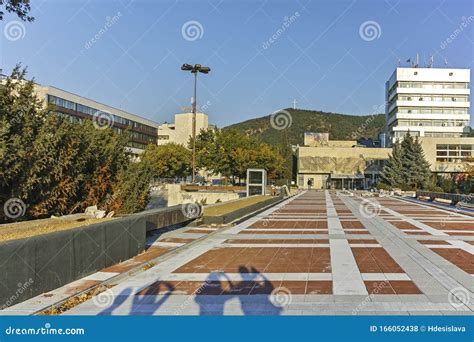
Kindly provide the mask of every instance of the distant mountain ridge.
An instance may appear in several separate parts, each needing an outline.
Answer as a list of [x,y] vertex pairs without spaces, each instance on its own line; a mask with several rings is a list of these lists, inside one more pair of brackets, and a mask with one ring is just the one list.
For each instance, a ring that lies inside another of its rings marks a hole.
[[[264,142],[274,145],[281,143],[283,134],[287,136],[289,143],[294,145],[298,144],[303,145],[304,132],[329,132],[330,140],[354,140],[362,137],[376,139],[379,132],[384,131],[385,127],[385,118],[384,114],[377,114],[360,116],[326,112],[309,110],[288,108],[277,112],[274,116],[270,115],[245,121],[227,126],[223,129],[229,129],[234,128],[248,135],[256,136]],[[291,125],[287,128],[283,130],[276,129],[272,126],[282,127],[286,127],[291,120]]]

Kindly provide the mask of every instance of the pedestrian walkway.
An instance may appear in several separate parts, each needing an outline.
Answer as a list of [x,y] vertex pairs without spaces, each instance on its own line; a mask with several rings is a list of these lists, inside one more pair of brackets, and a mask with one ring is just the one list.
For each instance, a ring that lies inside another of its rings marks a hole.
[[196,243],[186,244],[186,234],[193,238],[202,237],[205,232],[195,228],[176,237],[156,242],[155,248],[182,247],[175,253],[147,270],[126,278],[110,289],[66,312],[67,315],[319,315],[344,314],[348,315],[473,314],[473,274],[474,218],[455,212],[392,198],[363,198],[325,191],[305,191],[238,225],[216,230]]

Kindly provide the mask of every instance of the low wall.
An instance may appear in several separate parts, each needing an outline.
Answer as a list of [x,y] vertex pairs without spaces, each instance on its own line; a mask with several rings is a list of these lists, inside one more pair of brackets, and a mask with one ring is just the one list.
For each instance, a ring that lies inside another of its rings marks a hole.
[[211,191],[185,191],[181,190],[181,185],[177,184],[167,184],[166,187],[168,191],[168,206],[178,205],[183,203],[196,202],[208,204],[213,204],[219,202],[225,202],[239,198],[239,194],[234,192],[228,191],[217,192]]
[[205,224],[224,224],[229,223],[237,219],[245,216],[265,207],[278,202],[285,198],[281,194],[280,196],[272,197],[264,201],[253,204],[245,207],[222,215],[216,216],[203,216],[201,221]]
[[422,191],[418,190],[417,192],[416,190],[416,197],[426,197],[430,199],[432,201],[436,199],[439,199],[451,201],[452,204],[457,204],[458,202],[462,202],[468,204],[474,204],[474,196],[472,195],[460,194],[444,193],[438,192]]
[[87,226],[22,239],[0,242],[0,309],[13,305],[40,294],[54,289],[135,256],[144,251],[147,231],[183,224],[191,220],[184,215],[180,205],[170,208],[165,208],[147,211],[129,216]]
[[175,206],[144,211],[130,216],[141,217],[145,219],[146,231],[150,231],[173,226],[183,225],[193,220],[185,216],[185,212],[182,205],[175,205]]

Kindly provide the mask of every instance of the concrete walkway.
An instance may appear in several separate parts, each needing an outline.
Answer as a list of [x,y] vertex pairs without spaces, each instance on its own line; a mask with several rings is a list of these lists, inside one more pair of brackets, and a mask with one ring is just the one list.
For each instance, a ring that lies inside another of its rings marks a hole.
[[[306,191],[236,226],[220,229],[195,243],[184,246],[152,268],[121,280],[107,291],[67,311],[66,315],[302,315],[412,315],[439,315],[474,314],[473,275],[474,218],[457,213],[391,198],[365,199],[333,193],[317,191]],[[195,238],[200,230],[193,229],[188,232],[179,232],[175,238]],[[160,243],[162,247],[179,245],[178,239]]]

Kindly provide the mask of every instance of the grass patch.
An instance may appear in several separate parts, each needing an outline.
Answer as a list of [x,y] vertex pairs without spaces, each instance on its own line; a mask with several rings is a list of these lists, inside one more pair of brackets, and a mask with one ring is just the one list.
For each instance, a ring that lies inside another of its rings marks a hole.
[[273,198],[275,197],[267,196],[260,195],[258,196],[253,196],[221,204],[205,208],[204,209],[203,216],[219,216],[227,214],[232,212],[252,205],[258,203],[262,202],[269,199]]

